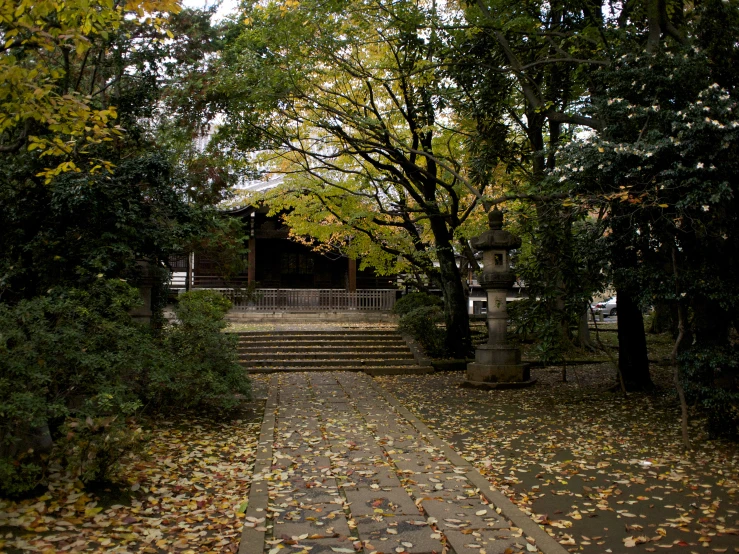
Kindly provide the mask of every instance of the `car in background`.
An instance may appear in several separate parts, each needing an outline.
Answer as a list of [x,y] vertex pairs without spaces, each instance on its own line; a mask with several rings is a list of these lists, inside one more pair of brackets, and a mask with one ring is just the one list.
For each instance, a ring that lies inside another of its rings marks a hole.
[[594,310],[600,310],[604,316],[617,316],[617,297],[615,296],[606,300],[596,303],[592,306]]

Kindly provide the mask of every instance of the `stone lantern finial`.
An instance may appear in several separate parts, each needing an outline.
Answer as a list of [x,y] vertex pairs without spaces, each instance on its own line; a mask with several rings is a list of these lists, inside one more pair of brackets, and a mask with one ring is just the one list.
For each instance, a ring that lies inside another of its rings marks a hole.
[[503,212],[496,206],[493,210],[488,213],[488,222],[490,230],[501,230],[503,225]]

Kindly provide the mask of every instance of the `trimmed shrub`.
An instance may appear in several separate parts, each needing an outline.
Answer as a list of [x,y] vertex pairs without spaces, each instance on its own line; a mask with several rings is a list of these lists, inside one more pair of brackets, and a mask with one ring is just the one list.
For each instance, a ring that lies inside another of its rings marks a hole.
[[411,336],[423,349],[428,356],[432,358],[440,358],[445,357],[447,353],[445,348],[446,336],[446,330],[438,325],[443,321],[443,313],[437,306],[423,306],[407,312],[401,316],[398,328],[400,332]]
[[[20,494],[35,487],[43,476],[53,440],[64,434],[63,426],[66,418],[122,418],[121,406],[130,414],[142,406],[131,385],[139,379],[151,338],[132,322],[127,312],[139,300],[137,291],[120,280],[99,280],[89,290],[53,288],[47,296],[22,301],[14,307],[0,304],[0,491],[9,494]],[[107,402],[90,404],[90,400],[104,392],[111,396]],[[102,464],[97,474],[107,474],[113,469]]]
[[444,305],[442,299],[436,296],[422,292],[414,292],[402,296],[395,304],[393,308],[393,313],[402,316],[416,309],[424,307],[435,307],[440,308]]
[[739,437],[739,368],[739,346],[709,347],[691,347],[679,355],[680,375],[684,388],[687,402],[699,406],[707,416],[708,430],[710,438],[726,437],[735,440]]
[[76,412],[76,417],[68,417],[61,428],[61,435],[55,446],[55,455],[69,471],[77,475],[84,483],[97,483],[114,480],[118,475],[120,468],[120,460],[127,454],[139,450],[143,445],[143,431],[133,416],[142,405],[137,401],[119,402],[124,395],[111,392],[102,392],[93,398],[86,400],[82,409]]
[[232,303],[220,294],[207,290],[196,290],[181,295],[175,310],[177,322],[165,328],[162,337],[165,347],[175,362],[154,368],[148,386],[151,400],[155,409],[189,408],[234,409],[242,400],[250,398],[250,382],[239,362],[236,348],[238,336],[222,332],[227,325],[224,318]]

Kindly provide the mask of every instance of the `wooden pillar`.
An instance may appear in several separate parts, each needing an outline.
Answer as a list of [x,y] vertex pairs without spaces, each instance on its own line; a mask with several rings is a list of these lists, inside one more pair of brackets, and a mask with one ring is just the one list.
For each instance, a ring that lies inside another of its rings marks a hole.
[[250,231],[248,245],[249,252],[248,253],[248,265],[247,269],[248,285],[252,285],[255,281],[256,257],[255,219],[255,212],[252,212],[250,216]]
[[356,292],[357,263],[355,258],[348,258],[348,292]]
[[185,283],[185,290],[186,292],[191,290],[193,278],[194,270],[194,253],[188,251],[187,258],[186,272]]
[[249,250],[248,255],[248,266],[247,270],[248,280],[248,284],[251,285],[255,282],[255,273],[256,265],[255,267],[256,253],[256,241],[253,235],[249,237],[248,246]]

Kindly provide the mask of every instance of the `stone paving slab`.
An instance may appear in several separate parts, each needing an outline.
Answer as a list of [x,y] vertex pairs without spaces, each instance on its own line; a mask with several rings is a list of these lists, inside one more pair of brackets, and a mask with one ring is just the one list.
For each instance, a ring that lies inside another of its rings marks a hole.
[[475,531],[471,533],[466,533],[448,530],[445,535],[457,554],[479,554],[483,550],[488,554],[504,554],[507,552],[520,550],[515,546],[521,544],[520,538],[514,537],[509,532],[501,531]]
[[440,538],[434,538],[435,534],[425,519],[406,517],[387,517],[380,520],[368,517],[356,519],[357,531],[362,538],[364,546],[366,552],[396,554],[398,548],[410,554],[427,554],[438,553],[441,545]]
[[389,466],[377,468],[371,465],[357,465],[353,469],[349,469],[341,476],[345,477],[345,482],[340,486],[345,489],[352,488],[360,489],[363,488],[380,488],[384,489],[388,487],[402,488],[402,485],[393,468]]
[[470,484],[468,480],[464,474],[431,472],[417,472],[413,474],[405,474],[404,478],[409,485],[414,485],[424,492],[434,492],[443,490],[456,491],[474,490],[474,486]]
[[420,516],[419,510],[412,499],[402,487],[397,487],[386,490],[360,489],[349,489],[345,491],[350,511],[353,516],[390,516],[407,515]]
[[519,553],[564,554],[566,550],[497,491],[479,473],[365,374],[349,372],[283,374],[272,378],[243,533],[239,554],[361,554],[515,554]]
[[353,541],[345,538],[312,539],[308,538],[302,539],[299,538],[285,541],[284,542],[290,550],[280,550],[286,554],[290,552],[298,553],[307,552],[311,554],[336,554],[342,552],[355,552]]
[[329,489],[323,488],[321,489],[314,488],[310,489],[284,489],[274,495],[275,503],[291,505],[310,507],[317,504],[336,503],[338,500],[343,506],[343,499],[338,488]]
[[274,517],[274,537],[281,537],[286,536],[291,537],[306,534],[315,539],[322,538],[348,537],[350,533],[347,521],[342,506],[335,503],[322,503],[320,504],[313,504],[309,507],[291,507]]
[[450,498],[442,498],[434,497],[421,499],[420,503],[426,513],[437,520],[438,527],[443,530],[470,530],[503,529],[510,527],[510,523],[499,516],[485,504],[476,498],[466,498],[460,499],[456,497]]

